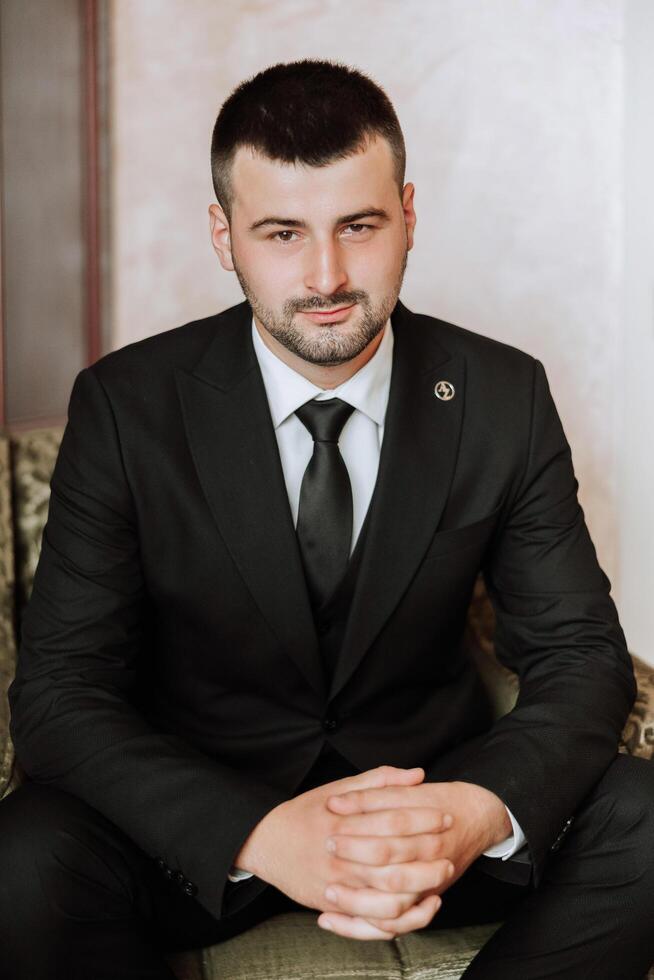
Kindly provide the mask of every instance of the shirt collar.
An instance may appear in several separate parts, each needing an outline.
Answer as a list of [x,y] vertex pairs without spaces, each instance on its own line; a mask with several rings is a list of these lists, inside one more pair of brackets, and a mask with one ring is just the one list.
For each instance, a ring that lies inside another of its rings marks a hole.
[[350,378],[334,389],[323,389],[317,386],[279,359],[264,343],[252,319],[252,336],[254,348],[261,372],[275,429],[298,408],[312,398],[326,399],[336,397],[340,398],[369,417],[379,426],[383,425],[388,401],[392,363],[393,335],[390,319],[386,323],[380,344],[371,359]]

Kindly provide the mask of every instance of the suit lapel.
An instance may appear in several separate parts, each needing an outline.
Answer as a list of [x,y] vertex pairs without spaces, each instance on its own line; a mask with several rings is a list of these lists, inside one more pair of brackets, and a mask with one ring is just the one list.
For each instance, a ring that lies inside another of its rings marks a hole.
[[[447,500],[456,461],[464,403],[464,361],[443,349],[435,338],[434,327],[398,303],[393,314],[394,349],[390,391],[377,479],[369,510],[369,526],[344,640],[332,680],[329,699],[333,699],[350,678],[406,590],[432,538]],[[435,396],[435,385],[444,379],[454,385],[454,398],[442,400]]]
[[246,302],[222,315],[214,339],[192,373],[177,369],[176,377],[188,441],[203,490],[221,535],[239,571],[270,628],[314,689],[324,698],[325,680],[273,425],[251,337],[251,309]]
[[[219,531],[241,575],[270,628],[315,691],[325,700],[326,683],[276,440],[265,391],[251,339],[251,309],[245,302],[221,316],[215,337],[193,371],[175,371],[187,436],[198,475]],[[410,583],[436,529],[447,499],[456,461],[464,403],[464,361],[439,345],[433,327],[398,303],[391,317],[395,338],[391,384],[378,475],[367,518],[367,533],[344,641],[332,680],[328,698],[333,699],[351,677]],[[445,402],[434,396],[435,384],[444,379],[454,385],[455,397]]]

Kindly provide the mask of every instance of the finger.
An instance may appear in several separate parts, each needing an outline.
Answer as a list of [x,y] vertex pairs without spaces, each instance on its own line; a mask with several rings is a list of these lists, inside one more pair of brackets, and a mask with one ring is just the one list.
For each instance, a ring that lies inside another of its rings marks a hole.
[[413,807],[409,808],[396,808],[366,813],[342,815],[331,835],[380,836],[400,837],[418,834],[438,832],[442,828],[443,815],[432,807]]
[[431,806],[448,815],[451,821],[451,814],[447,814],[447,802],[445,794],[438,794],[443,796],[442,805],[435,801],[434,784],[388,785],[381,787],[351,787],[344,793],[334,793],[327,798],[326,803],[329,809],[339,813],[368,812],[391,808],[425,806]]
[[432,862],[415,862],[379,867],[373,867],[362,865],[352,865],[353,872],[368,887],[397,894],[410,893],[418,894],[433,889],[444,890],[454,875],[455,866],[448,858]]
[[329,885],[325,892],[326,898],[340,911],[356,916],[386,918],[396,918],[402,914],[415,903],[419,896],[417,893],[401,893],[383,892],[373,888],[352,888],[341,883]]
[[326,847],[333,857],[359,864],[379,866],[414,861],[432,861],[444,856],[449,856],[452,850],[452,835],[447,832],[435,832],[400,837],[384,836],[355,836],[347,834],[341,835],[335,834],[326,839]]
[[417,767],[405,769],[385,765],[334,781],[333,785],[338,788],[338,792],[346,792],[368,788],[381,788],[393,785],[413,785],[419,783],[424,779],[425,773],[423,768]]
[[[382,919],[373,917],[366,920],[372,925],[382,930],[392,931],[395,935],[403,934],[423,928],[429,924],[441,906],[443,900],[437,895],[430,894],[414,905],[399,917],[395,919]],[[330,913],[331,918],[334,913]]]
[[317,922],[320,927],[345,937],[364,940],[389,939],[394,938],[395,933],[381,930],[365,919],[357,916],[353,917],[342,913],[334,912],[329,912],[328,915],[323,913],[318,917]]

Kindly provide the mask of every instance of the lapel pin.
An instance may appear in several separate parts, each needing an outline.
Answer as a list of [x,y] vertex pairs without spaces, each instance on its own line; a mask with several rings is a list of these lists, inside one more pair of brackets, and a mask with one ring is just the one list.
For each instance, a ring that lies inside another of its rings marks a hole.
[[439,400],[447,401],[451,400],[455,394],[455,388],[451,382],[445,380],[441,380],[436,383],[434,390],[434,393]]

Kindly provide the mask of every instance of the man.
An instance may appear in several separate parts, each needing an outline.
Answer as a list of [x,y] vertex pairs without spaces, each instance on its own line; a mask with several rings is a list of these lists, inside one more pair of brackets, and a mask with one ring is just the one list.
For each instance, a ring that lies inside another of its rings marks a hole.
[[[404,184],[404,146],[397,118],[385,94],[363,74],[336,64],[306,61],[272,67],[238,87],[221,109],[212,138],[212,168],[218,203],[209,207],[212,242],[223,268],[236,271],[247,301],[232,309],[113,352],[77,376],[53,481],[50,509],[10,700],[17,755],[31,780],[0,805],[5,897],[3,959],[13,978],[67,977],[170,977],[159,949],[215,943],[284,908],[312,907],[321,927],[364,941],[453,922],[506,920],[464,975],[469,978],[640,978],[654,958],[648,907],[653,874],[652,768],[617,754],[618,737],[634,698],[633,675],[622,632],[579,507],[569,450],[540,364],[522,352],[405,308],[398,298],[415,225],[412,183]],[[461,642],[466,610],[480,569],[496,608],[498,654],[520,677],[520,697],[512,713],[492,724],[483,688]]]

